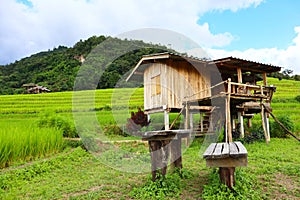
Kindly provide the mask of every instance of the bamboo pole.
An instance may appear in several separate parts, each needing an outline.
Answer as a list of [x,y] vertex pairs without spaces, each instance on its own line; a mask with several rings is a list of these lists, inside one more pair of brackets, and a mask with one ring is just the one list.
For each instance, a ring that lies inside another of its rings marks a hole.
[[264,110],[265,106],[264,108],[263,103],[261,103],[261,113],[262,125],[264,133],[264,134],[266,141],[267,145],[270,141],[270,139],[269,139],[266,127],[265,116],[265,108]]
[[226,142],[232,142],[232,135],[231,118],[230,103],[231,87],[231,80],[229,77],[228,81],[228,85],[227,94],[225,109],[226,115],[226,131],[227,133]]

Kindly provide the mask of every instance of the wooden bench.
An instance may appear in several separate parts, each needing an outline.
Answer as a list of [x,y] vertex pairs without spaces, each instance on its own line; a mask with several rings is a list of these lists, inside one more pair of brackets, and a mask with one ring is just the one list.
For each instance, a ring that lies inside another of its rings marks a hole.
[[248,154],[246,149],[242,143],[240,142],[231,142],[227,143],[213,143],[209,145],[209,146],[206,150],[203,155],[203,158],[206,159],[206,163],[207,167],[219,167],[220,180],[230,188],[232,189],[232,188],[235,184],[234,171],[235,173],[235,167],[238,167],[247,166],[248,161],[247,160],[247,156]]

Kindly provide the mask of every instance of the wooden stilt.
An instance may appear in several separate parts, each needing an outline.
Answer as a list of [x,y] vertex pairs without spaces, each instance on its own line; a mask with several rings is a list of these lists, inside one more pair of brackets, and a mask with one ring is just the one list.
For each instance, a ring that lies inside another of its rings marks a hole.
[[238,121],[240,125],[239,129],[240,128],[240,130],[239,130],[241,135],[240,134],[240,138],[244,138],[244,128],[243,117],[241,112],[238,112]]
[[187,103],[185,109],[186,107],[185,113],[184,117],[185,115],[184,128],[186,131],[189,127],[189,106]]
[[200,112],[200,130],[202,134],[204,130],[204,128],[203,125],[204,127],[203,120],[203,114],[204,113]]
[[233,189],[233,187],[235,184],[235,179],[234,175],[235,171],[235,167],[219,167],[219,174],[221,182],[225,184],[231,189]]
[[266,127],[267,137],[268,141],[270,141],[270,130],[269,121],[268,114],[265,110],[264,115]]
[[165,110],[164,113],[164,122],[165,130],[169,130],[169,114],[167,110]]
[[230,97],[226,99],[226,124],[225,123],[226,127],[226,142],[232,142],[232,134],[231,119],[230,104]]
[[226,129],[226,133],[227,137],[226,138],[226,142],[232,142],[232,133],[231,120],[230,103],[231,86],[231,79],[228,79],[228,83],[227,96],[225,105],[226,119],[226,125],[225,123]]
[[269,143],[269,139],[267,133],[266,127],[265,116],[265,110],[263,104],[261,104],[261,113],[262,125],[264,133],[264,134],[266,141],[267,145]]
[[252,121],[249,117],[248,121],[247,125],[248,123],[248,128],[251,128],[252,126]]

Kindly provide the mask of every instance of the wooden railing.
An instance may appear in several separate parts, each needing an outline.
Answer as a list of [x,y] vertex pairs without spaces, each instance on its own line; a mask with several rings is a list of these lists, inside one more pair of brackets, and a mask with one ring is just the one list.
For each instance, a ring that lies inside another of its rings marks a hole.
[[267,100],[267,101],[271,101],[273,94],[276,90],[276,87],[272,86],[268,86],[248,84],[232,82],[230,78],[229,79],[216,84],[206,89],[185,97],[185,101],[190,100],[197,95],[201,93],[210,93],[212,97],[213,96],[223,94],[237,95],[254,96],[259,96]]
[[231,81],[229,78],[225,83],[226,84],[225,89],[226,87],[226,91],[225,91],[227,94],[236,95],[258,96],[262,97],[268,101],[271,101],[274,91],[275,93],[276,87],[272,86],[255,85],[249,84],[251,83],[248,84],[232,82]]

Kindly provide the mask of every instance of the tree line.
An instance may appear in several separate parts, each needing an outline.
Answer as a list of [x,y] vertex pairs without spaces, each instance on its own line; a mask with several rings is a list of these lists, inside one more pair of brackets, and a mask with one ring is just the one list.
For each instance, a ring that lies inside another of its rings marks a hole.
[[[0,94],[16,94],[25,93],[25,88],[22,87],[23,84],[33,83],[44,86],[54,92],[66,91],[70,91],[74,89],[74,83],[77,77],[78,71],[91,71],[86,77],[97,82],[96,88],[100,89],[115,87],[116,84],[124,74],[131,70],[143,55],[170,51],[175,52],[162,45],[147,44],[142,41],[113,38],[102,36],[93,36],[85,40],[80,40],[72,47],[59,46],[47,51],[41,52],[0,67]],[[111,61],[107,61],[107,55],[122,55]],[[83,90],[90,87],[83,84],[89,80],[81,82]],[[102,46],[103,53],[98,47]],[[127,52],[121,50],[131,50]],[[100,68],[95,70],[95,66]],[[105,52],[106,56],[101,55]],[[90,64],[94,66],[89,67]]]

